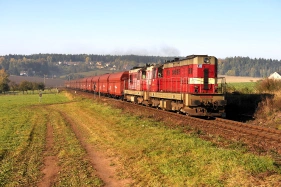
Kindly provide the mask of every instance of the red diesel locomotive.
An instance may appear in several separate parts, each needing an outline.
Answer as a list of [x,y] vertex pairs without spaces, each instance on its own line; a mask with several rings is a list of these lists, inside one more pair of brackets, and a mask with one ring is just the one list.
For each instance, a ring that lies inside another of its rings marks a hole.
[[225,79],[217,77],[217,58],[205,55],[192,55],[182,59],[176,58],[172,61],[168,61],[164,64],[148,65],[144,67],[133,68],[133,70],[90,77],[77,80],[66,81],[66,87],[76,89],[98,93],[109,96],[122,99],[136,103],[159,108],[166,110],[174,111],[184,113],[193,116],[225,117],[225,108],[226,104],[225,95]]

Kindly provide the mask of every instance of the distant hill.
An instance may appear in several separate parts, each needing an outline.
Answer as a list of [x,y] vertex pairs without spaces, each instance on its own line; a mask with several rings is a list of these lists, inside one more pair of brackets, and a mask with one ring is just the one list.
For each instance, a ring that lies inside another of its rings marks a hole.
[[159,63],[163,63],[167,60],[174,59],[171,57],[147,56],[127,55],[104,55],[82,54],[75,54],[71,55],[65,54],[43,54],[39,54],[27,55],[11,55],[13,54],[2,56],[0,54],[0,69],[4,69],[11,75],[24,75],[42,77],[45,75],[49,77],[53,77],[68,76],[72,79],[75,77],[71,76],[76,73],[83,72],[87,72],[96,70],[117,71],[129,70],[133,67],[138,66],[142,66],[146,64]]
[[26,80],[24,81],[35,82],[41,82],[45,83],[45,86],[48,87],[63,87],[64,85],[64,80],[60,79],[45,78],[45,80],[44,82],[44,78],[36,77],[21,76],[17,76],[11,75],[10,77],[9,75],[9,80],[12,81],[13,81],[18,84],[23,81]]

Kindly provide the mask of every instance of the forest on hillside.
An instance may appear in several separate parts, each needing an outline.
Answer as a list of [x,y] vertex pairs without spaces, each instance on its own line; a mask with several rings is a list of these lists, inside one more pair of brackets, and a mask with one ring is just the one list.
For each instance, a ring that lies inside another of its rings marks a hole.
[[[136,66],[143,66],[146,64],[156,63],[155,64],[163,63],[167,60],[175,59],[172,57],[149,56],[127,55],[104,55],[82,54],[44,54],[22,55],[11,55],[0,56],[0,69],[5,69],[6,72],[11,75],[15,75],[45,77],[59,77],[65,75],[73,75],[80,72],[86,72],[100,69],[112,71],[117,71],[128,70]],[[228,57],[227,58],[218,60],[218,73],[222,75],[238,76],[267,77],[272,73],[281,71],[281,60],[263,59],[265,58],[253,59],[246,57],[241,57]]]
[[11,55],[0,56],[0,69],[4,69],[11,75],[35,76],[44,77],[59,77],[65,75],[74,74],[80,72],[86,72],[95,70],[100,69],[116,71],[128,70],[135,66],[142,66],[146,64],[159,63],[163,63],[167,60],[173,59],[170,57],[148,56],[126,55],[99,55],[77,54],[45,54],[23,55]]
[[267,77],[271,74],[275,72],[281,72],[281,60],[277,60],[260,58],[256,58],[252,59],[248,57],[241,57],[237,56],[239,57],[228,57],[224,59],[219,59],[218,64],[218,73],[222,75],[236,76],[240,76],[261,77]]

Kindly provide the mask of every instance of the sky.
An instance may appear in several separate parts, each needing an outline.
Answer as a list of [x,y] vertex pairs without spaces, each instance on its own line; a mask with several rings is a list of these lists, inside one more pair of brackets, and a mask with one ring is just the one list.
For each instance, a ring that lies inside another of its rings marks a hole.
[[59,53],[66,54],[96,54],[125,55],[180,56],[186,56],[194,54],[205,54],[221,58],[239,56],[254,58],[276,59],[281,60],[281,0],[150,0],[0,0],[0,55],[17,54]]

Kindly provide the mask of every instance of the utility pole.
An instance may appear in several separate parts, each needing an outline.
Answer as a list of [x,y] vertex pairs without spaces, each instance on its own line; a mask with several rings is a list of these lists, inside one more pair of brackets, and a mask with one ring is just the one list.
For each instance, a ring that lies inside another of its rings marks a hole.
[[45,80],[46,76],[44,73],[44,85],[46,86],[45,82],[47,82]]

